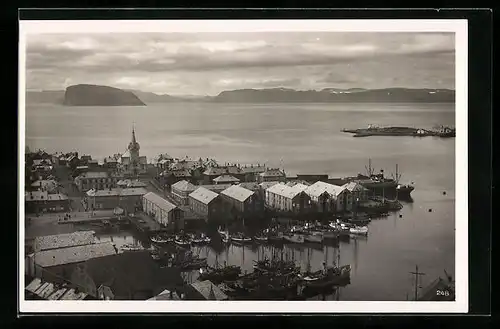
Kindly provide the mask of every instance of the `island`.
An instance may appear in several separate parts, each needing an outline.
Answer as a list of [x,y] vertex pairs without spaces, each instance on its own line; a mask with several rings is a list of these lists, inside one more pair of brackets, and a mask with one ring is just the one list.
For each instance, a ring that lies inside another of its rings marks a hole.
[[69,106],[144,106],[147,105],[134,94],[134,93],[117,88],[107,86],[84,84],[79,84],[67,87],[64,96],[63,104]]

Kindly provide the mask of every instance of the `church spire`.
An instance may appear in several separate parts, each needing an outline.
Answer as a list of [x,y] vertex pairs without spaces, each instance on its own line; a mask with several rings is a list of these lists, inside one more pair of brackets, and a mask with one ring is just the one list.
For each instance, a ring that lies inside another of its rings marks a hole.
[[132,140],[131,140],[133,144],[136,144],[135,130],[135,126],[133,123],[132,132]]

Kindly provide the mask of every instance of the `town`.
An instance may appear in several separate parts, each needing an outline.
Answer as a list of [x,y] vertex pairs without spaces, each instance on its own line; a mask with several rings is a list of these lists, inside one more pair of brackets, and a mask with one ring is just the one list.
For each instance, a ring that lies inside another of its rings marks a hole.
[[[403,207],[401,200],[410,202],[414,184],[401,184],[397,165],[393,178],[374,172],[369,161],[366,174],[350,177],[332,178],[325,174],[307,174],[287,175],[283,168],[274,168],[261,164],[220,163],[212,158],[177,158],[160,153],[151,164],[141,153],[136,132],[133,127],[126,153],[112,155],[100,161],[76,152],[50,154],[42,150],[25,152],[25,265],[26,299],[65,300],[265,300],[298,300],[316,296],[349,284],[351,264],[341,264],[340,253],[333,262],[325,261],[322,269],[315,271],[298,267],[292,255],[285,254],[281,248],[284,244],[317,246],[338,245],[342,239],[365,239],[369,233],[369,223]],[[253,272],[247,273],[235,264],[208,264],[207,259],[196,253],[196,246],[207,245],[221,249],[231,244],[240,245],[266,244],[274,246],[271,257],[263,256],[253,265]],[[454,299],[453,289],[446,280],[438,279],[423,291],[415,294],[414,300],[434,300],[436,288],[448,293],[440,299]],[[100,241],[99,232],[133,231],[142,244],[119,244],[114,241]],[[190,273],[188,281],[183,273]]]

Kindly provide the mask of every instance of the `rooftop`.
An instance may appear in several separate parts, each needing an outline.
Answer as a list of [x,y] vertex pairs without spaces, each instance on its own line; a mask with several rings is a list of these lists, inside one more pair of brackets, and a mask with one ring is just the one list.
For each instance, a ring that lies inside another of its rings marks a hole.
[[224,293],[223,293],[221,289],[208,280],[204,280],[206,281],[197,281],[192,283],[191,285],[204,299],[209,300],[228,300],[228,296]]
[[35,237],[34,242],[34,252],[53,249],[71,247],[75,246],[86,245],[94,243],[95,233],[94,231],[80,231],[72,233],[44,236]]
[[84,178],[92,179],[103,178],[107,178],[111,176],[108,172],[85,172],[81,174],[77,177]]
[[261,187],[258,183],[254,182],[243,182],[238,185],[249,190],[255,191],[260,190],[260,186]]
[[224,195],[242,202],[246,201],[250,196],[254,195],[254,192],[252,191],[237,185],[232,185],[220,193]]
[[96,197],[119,196],[140,196],[145,194],[149,192],[145,189],[140,187],[138,188],[113,188],[109,189],[97,190],[92,189],[86,192],[87,196],[92,197]]
[[66,264],[76,263],[85,261],[89,259],[101,257],[116,254],[115,246],[110,242],[107,243],[97,243],[85,245],[63,248],[47,250],[36,253],[34,258],[36,264],[42,267],[49,267]]
[[265,171],[259,174],[260,176],[265,177],[281,177],[285,176],[285,173],[281,170],[277,168],[269,168]]
[[316,197],[317,197],[326,192],[326,194],[327,192],[330,196],[335,197],[342,192],[342,191],[346,189],[343,187],[327,183],[320,181],[317,182],[309,186],[305,190],[306,193],[311,196]]
[[181,191],[190,192],[196,190],[196,186],[193,184],[185,180],[182,180],[172,185],[171,188],[174,189]]
[[147,184],[138,180],[124,179],[120,180],[117,183],[118,186],[124,186],[132,188],[135,187],[146,187],[147,185]]
[[239,182],[240,180],[231,175],[223,174],[213,179],[213,181],[217,183],[230,182]]
[[171,203],[165,199],[153,192],[148,192],[142,197],[145,199],[151,202],[162,209],[168,212],[169,212],[177,208],[177,206]]
[[76,293],[75,290],[69,287],[58,287],[58,286],[48,282],[43,282],[40,278],[36,278],[28,284],[25,289],[27,291],[38,296],[40,298],[48,300],[82,300],[86,298],[87,294],[82,292]]
[[188,196],[190,197],[205,204],[208,204],[214,200],[218,197],[218,194],[207,189],[202,187],[200,187],[193,192]]
[[341,186],[351,192],[358,191],[368,191],[368,189],[364,187],[360,184],[356,182],[350,182],[343,185]]

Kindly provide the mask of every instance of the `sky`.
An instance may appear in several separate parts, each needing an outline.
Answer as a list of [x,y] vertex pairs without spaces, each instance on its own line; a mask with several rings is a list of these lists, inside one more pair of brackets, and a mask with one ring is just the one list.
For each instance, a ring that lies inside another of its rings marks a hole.
[[63,90],[70,85],[84,83],[104,85],[171,95],[216,95],[224,90],[251,88],[291,88],[299,90],[319,90],[323,88],[381,88],[394,87],[417,88],[455,88],[455,41],[453,33],[310,32],[287,32],[229,33],[117,33],[95,34],[46,34],[28,35],[26,45],[26,81],[28,90]]

